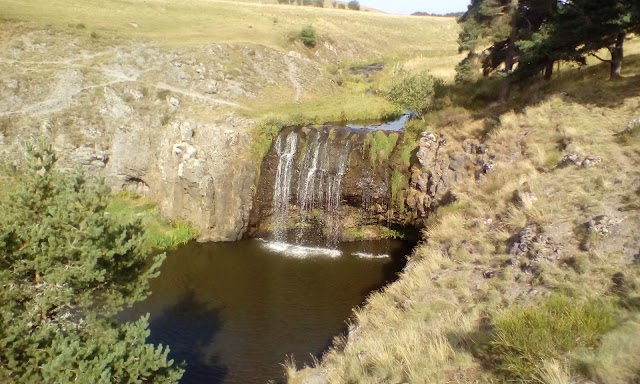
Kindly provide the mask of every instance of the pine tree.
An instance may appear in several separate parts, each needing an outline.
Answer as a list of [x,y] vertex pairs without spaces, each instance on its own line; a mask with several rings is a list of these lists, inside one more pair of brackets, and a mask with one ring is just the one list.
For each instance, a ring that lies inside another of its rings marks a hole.
[[[629,33],[640,31],[640,27],[637,23],[636,16],[638,7],[637,2],[625,0],[574,0],[567,3],[563,8],[565,25],[571,24],[574,28],[573,33],[576,44],[580,45],[579,51],[585,55],[591,55],[602,61],[610,64],[610,79],[620,77],[624,55],[623,50],[624,40]],[[596,52],[604,47],[610,52],[610,59],[603,59]],[[559,27],[559,33],[566,33],[568,28]]]
[[460,53],[467,52],[467,57],[457,66],[457,81],[473,80],[477,71],[482,67],[483,73],[486,77],[502,63],[503,59],[498,59],[503,51],[511,31],[511,17],[509,13],[509,0],[473,0],[465,13],[458,21],[462,28],[458,40]]
[[[623,46],[626,36],[631,33],[640,31],[640,7],[637,3],[624,0],[573,0],[559,3],[556,17],[544,26],[524,48],[527,54],[517,71],[520,79],[527,78],[540,71],[544,64],[543,57],[549,57],[555,60],[575,61],[581,64],[586,64],[586,57],[590,55],[610,64],[610,78],[614,79],[620,76],[624,57]],[[610,59],[602,58],[597,52],[602,49],[607,49],[610,54]]]
[[541,61],[545,70],[545,77],[550,79],[556,57],[540,50],[534,54],[529,49],[533,46],[532,42],[540,38],[546,27],[557,15],[558,0],[473,0],[468,10],[459,20],[462,28],[459,38],[459,51],[468,53],[466,58],[457,65],[456,72],[456,81],[461,82],[473,80],[481,67],[484,76],[500,73],[504,78],[500,98],[504,99],[508,96],[514,72],[523,59]]
[[165,255],[157,256],[148,263],[148,249],[143,242],[143,228],[139,222],[123,225],[115,223],[105,213],[110,189],[103,183],[89,180],[79,171],[63,174],[55,169],[56,159],[50,147],[40,144],[26,146],[27,155],[23,164],[14,168],[10,174],[11,186],[0,203],[0,337],[0,382],[5,383],[177,383],[183,372],[167,359],[168,348],[144,344],[148,334],[146,317],[129,324],[118,325],[112,318],[117,312],[144,298],[149,292],[148,280],[156,276]]

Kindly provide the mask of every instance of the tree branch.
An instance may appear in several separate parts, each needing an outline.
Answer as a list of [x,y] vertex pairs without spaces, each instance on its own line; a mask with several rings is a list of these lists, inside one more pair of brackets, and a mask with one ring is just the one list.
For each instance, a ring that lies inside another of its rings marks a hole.
[[613,61],[611,60],[604,59],[600,57],[595,53],[591,53],[591,56],[593,56],[599,60],[603,62],[610,63]]

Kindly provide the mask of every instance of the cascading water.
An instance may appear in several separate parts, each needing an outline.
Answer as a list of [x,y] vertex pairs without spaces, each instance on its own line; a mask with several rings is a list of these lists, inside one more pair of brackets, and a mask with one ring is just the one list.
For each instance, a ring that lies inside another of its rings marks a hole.
[[276,148],[279,158],[273,197],[274,215],[274,220],[273,233],[276,240],[281,241],[285,240],[286,234],[286,224],[288,220],[288,213],[290,200],[291,184],[294,168],[294,157],[297,147],[298,136],[295,132],[291,132],[287,137],[285,143],[279,135],[276,142]]
[[[336,245],[340,237],[340,209],[342,202],[342,191],[343,179],[348,169],[349,157],[352,146],[350,134],[338,140],[332,137],[328,130],[316,130],[307,135],[307,145],[300,149],[300,156],[295,156],[298,149],[299,134],[294,131],[278,137],[275,146],[278,162],[273,191],[273,215],[271,232],[275,241],[287,241],[288,234],[295,235],[295,242],[299,244],[320,243],[325,246]],[[296,231],[289,233],[294,226]],[[297,164],[296,157],[301,157]]]
[[379,143],[395,142],[394,133],[384,134],[346,128],[325,126],[321,127],[287,127],[277,138],[272,149],[265,158],[252,213],[252,229],[254,234],[268,235],[268,244],[283,248],[298,247],[308,253],[308,247],[321,247],[313,249],[335,250],[340,241],[356,239],[360,236],[375,236],[378,226],[383,224],[386,211],[389,191],[388,174],[390,150]]
[[324,236],[328,245],[334,245],[338,242],[340,234],[340,208],[342,201],[342,184],[347,168],[351,144],[348,136],[341,145],[335,146],[330,145],[330,136],[322,132],[316,132],[312,143],[307,149],[301,163],[297,194],[297,201],[301,220],[303,224],[299,226],[296,238],[297,242],[302,242],[307,234],[306,230],[313,218],[314,209],[320,209],[324,214]]

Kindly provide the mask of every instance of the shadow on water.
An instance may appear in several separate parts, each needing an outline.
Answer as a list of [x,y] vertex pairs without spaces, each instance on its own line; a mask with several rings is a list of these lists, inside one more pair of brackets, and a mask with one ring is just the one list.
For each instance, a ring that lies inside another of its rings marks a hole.
[[263,241],[248,240],[235,243],[189,244],[167,255],[160,277],[151,282],[152,295],[120,316],[125,322],[150,312],[150,342],[170,346],[170,359],[187,364],[182,383],[199,383],[230,384],[261,383],[282,378],[282,365],[287,356],[294,356],[297,363],[309,365],[329,347],[334,337],[344,333],[354,307],[360,305],[373,290],[377,290],[396,279],[410,250],[406,245],[396,241],[345,243],[338,246],[342,256],[302,255],[272,250]]
[[[170,349],[169,358],[180,364],[186,363],[185,372],[180,383],[198,383],[219,384],[223,383],[228,371],[227,367],[221,363],[220,358],[207,352],[207,347],[212,344],[217,334],[222,329],[222,323],[220,319],[220,309],[210,309],[196,300],[194,291],[182,295],[176,304],[162,312],[163,313],[150,321],[150,327],[151,334],[148,340],[149,343],[168,345]],[[179,337],[174,336],[179,333]]]

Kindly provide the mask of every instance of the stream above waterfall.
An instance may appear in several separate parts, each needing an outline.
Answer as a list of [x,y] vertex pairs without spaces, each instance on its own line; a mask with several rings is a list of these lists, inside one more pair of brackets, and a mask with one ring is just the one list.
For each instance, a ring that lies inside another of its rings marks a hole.
[[393,280],[404,264],[404,257],[409,251],[406,244],[394,241],[341,243],[332,248],[300,246],[254,239],[231,243],[192,243],[168,254],[159,277],[151,281],[151,296],[119,316],[123,320],[132,320],[150,312],[150,342],[170,346],[170,359],[187,362],[186,371],[181,383],[234,384],[260,383],[282,379],[283,370],[281,364],[292,354],[298,364],[312,364],[311,355],[318,357],[330,344],[332,339],[346,330],[346,322],[353,308],[361,304],[368,294]]
[[412,117],[412,113],[406,112],[396,119],[387,121],[369,120],[362,120],[347,122],[346,127],[353,129],[376,130],[395,131],[399,131],[403,130],[405,126],[409,121]]

